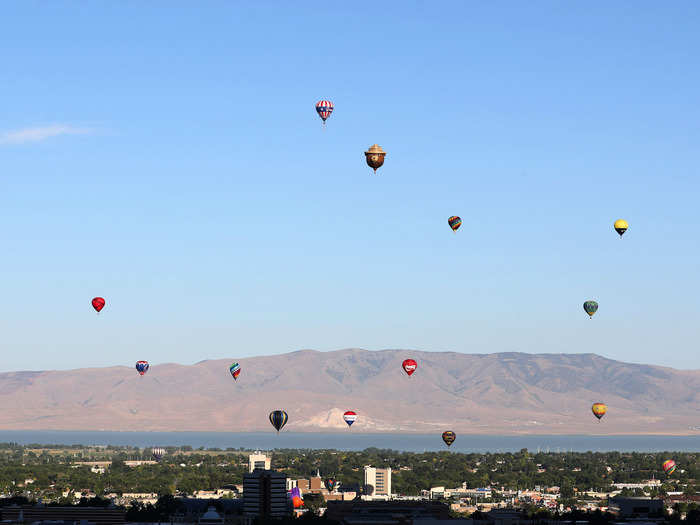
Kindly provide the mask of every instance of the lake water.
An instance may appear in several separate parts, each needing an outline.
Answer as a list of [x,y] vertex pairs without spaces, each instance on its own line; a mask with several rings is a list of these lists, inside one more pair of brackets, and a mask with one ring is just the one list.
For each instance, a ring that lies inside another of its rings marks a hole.
[[[28,431],[0,430],[0,442],[13,442],[23,444],[50,444],[115,445],[144,447],[159,446],[186,446],[212,448],[236,448],[270,450],[277,448],[295,448],[357,450],[373,447],[415,452],[447,450],[439,435],[409,434],[367,434],[351,432],[339,433],[308,433],[282,432],[278,435],[274,432],[229,433],[217,432],[124,432],[102,431]],[[602,436],[580,435],[533,435],[513,436],[457,434],[457,439],[449,450],[461,452],[510,452],[526,448],[531,451],[627,451],[655,452],[666,451],[700,452],[700,434],[686,436],[636,435]]]

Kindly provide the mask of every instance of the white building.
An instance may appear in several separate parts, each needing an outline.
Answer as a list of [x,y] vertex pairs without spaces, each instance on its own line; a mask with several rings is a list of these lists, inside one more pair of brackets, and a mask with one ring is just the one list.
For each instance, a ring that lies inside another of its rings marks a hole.
[[249,473],[253,472],[257,469],[266,470],[270,470],[271,466],[271,458],[257,451],[249,456]]
[[[373,496],[391,496],[391,468],[382,469],[369,466],[364,466],[364,484],[366,488],[366,495]],[[367,494],[367,489],[369,489],[370,494]]]
[[638,483],[613,483],[612,485],[617,489],[640,489],[657,487],[661,487],[661,480],[653,479]]

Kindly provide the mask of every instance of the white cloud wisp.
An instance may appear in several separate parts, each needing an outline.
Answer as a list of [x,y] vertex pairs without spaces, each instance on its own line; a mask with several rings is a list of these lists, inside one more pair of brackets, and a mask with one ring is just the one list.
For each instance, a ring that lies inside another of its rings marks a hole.
[[21,144],[35,142],[40,142],[55,137],[66,135],[79,135],[90,134],[93,130],[86,128],[81,128],[60,124],[46,126],[20,129],[14,131],[10,131],[0,134],[0,144]]

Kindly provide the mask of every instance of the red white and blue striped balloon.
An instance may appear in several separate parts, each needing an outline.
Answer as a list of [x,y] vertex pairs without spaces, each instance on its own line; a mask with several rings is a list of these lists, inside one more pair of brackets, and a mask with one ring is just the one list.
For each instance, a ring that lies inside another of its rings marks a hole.
[[318,114],[325,124],[326,119],[330,116],[333,111],[334,107],[333,103],[328,100],[322,100],[316,103],[316,110]]
[[347,411],[343,414],[343,418],[347,425],[350,426],[354,423],[357,418],[357,414],[353,411]]
[[138,362],[137,360],[135,367],[139,374],[142,376],[149,370],[149,364],[147,361],[143,360],[139,360]]

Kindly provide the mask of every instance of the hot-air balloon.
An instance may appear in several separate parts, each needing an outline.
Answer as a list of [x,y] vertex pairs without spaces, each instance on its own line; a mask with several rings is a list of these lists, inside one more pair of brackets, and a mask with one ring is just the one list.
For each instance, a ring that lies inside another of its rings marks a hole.
[[97,312],[99,314],[101,310],[102,310],[106,303],[104,298],[100,297],[96,297],[92,299],[91,303],[93,307]]
[[373,169],[375,174],[377,169],[383,165],[386,154],[382,148],[376,144],[374,144],[365,152],[367,164]]
[[600,421],[602,417],[606,414],[607,410],[607,406],[603,403],[594,403],[592,406],[592,411],[594,416]]
[[336,480],[333,478],[326,478],[325,483],[326,487],[329,492],[333,492],[336,486]]
[[300,508],[304,505],[302,497],[300,491],[298,487],[293,487],[289,493],[289,497],[292,503],[294,509]]
[[662,467],[667,476],[669,476],[673,474],[673,473],[677,468],[677,466],[674,460],[670,459],[663,462]]
[[448,447],[454,442],[456,438],[456,434],[452,431],[446,431],[442,433],[442,438],[445,443]]
[[332,102],[328,100],[322,100],[317,102],[315,107],[317,112],[319,116],[322,120],[325,127],[326,119],[330,116],[334,109],[334,106]]
[[241,368],[239,364],[240,363],[235,362],[230,366],[229,370],[234,380],[238,380],[237,379],[241,372]]
[[628,228],[628,224],[625,220],[621,219],[619,219],[615,221],[614,226],[615,231],[618,233],[621,238]]
[[588,314],[591,319],[598,309],[598,304],[597,302],[592,300],[587,300],[589,301],[585,301],[583,305],[584,311]]
[[462,224],[462,221],[460,217],[456,216],[452,216],[448,218],[448,223],[451,229],[455,232],[459,229]]
[[278,432],[284,427],[287,422],[288,418],[288,414],[282,410],[274,410],[269,415],[269,419],[272,425]]
[[348,427],[352,426],[352,424],[356,421],[357,417],[357,416],[356,412],[352,411],[347,411],[343,414],[343,418]]
[[166,453],[165,449],[161,447],[154,447],[152,450],[152,455],[155,460],[159,462]]
[[148,362],[143,360],[139,360],[138,362],[137,360],[135,367],[139,374],[142,376],[149,370],[149,364]]
[[410,376],[414,373],[417,367],[417,362],[414,360],[409,358],[403,361],[402,366],[407,375]]

